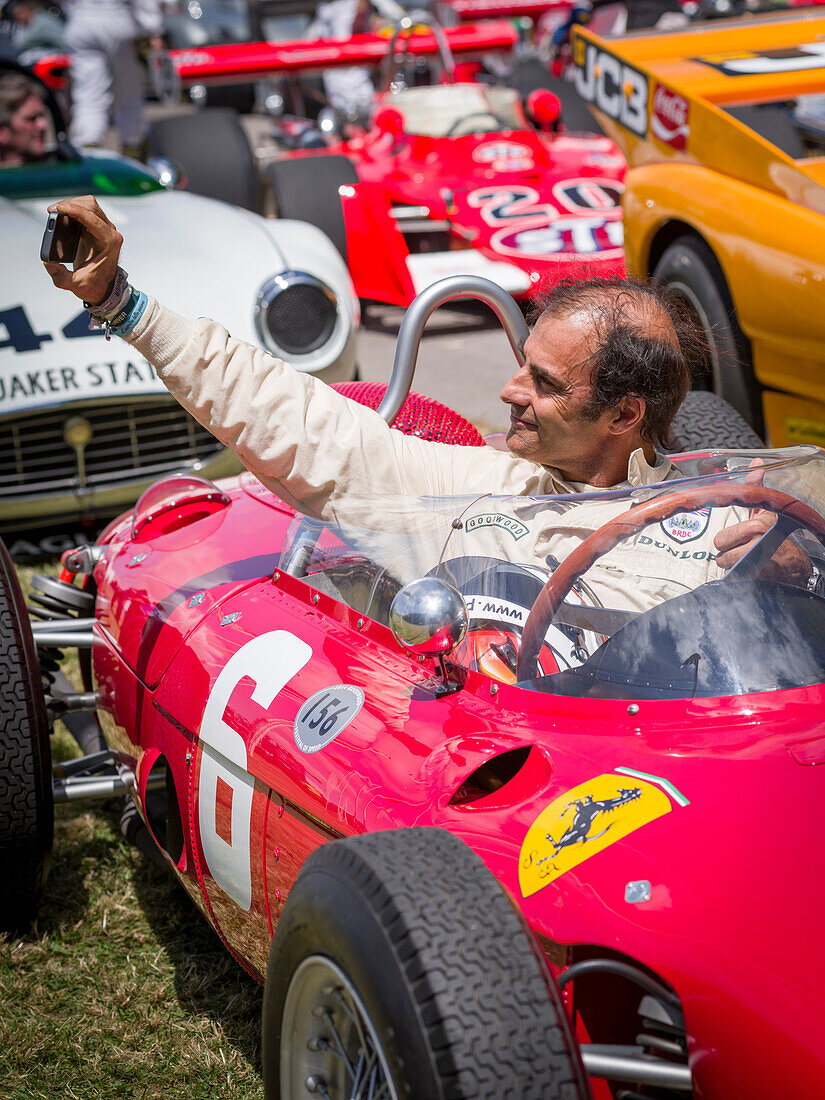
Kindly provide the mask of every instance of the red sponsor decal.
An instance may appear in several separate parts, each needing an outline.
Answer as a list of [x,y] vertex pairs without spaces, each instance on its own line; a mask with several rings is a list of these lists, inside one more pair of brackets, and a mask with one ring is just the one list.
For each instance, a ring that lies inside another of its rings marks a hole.
[[658,140],[677,151],[685,151],[689,134],[689,103],[687,99],[658,84],[654,93],[650,126],[651,131]]
[[218,775],[217,780],[215,814],[215,833],[227,844],[231,846],[232,842],[232,813],[233,789]]

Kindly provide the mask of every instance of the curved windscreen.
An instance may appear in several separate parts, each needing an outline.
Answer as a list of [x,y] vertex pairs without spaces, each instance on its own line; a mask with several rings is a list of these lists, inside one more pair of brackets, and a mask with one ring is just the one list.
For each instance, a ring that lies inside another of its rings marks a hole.
[[558,675],[534,681],[531,686],[558,694],[617,699],[650,699],[740,695],[810,685],[825,681],[825,600],[797,587],[770,581],[744,581],[730,584],[722,580],[710,582],[693,591],[655,607],[619,629],[579,666]]
[[[294,542],[285,549],[281,567],[375,620],[388,624],[392,600],[403,585],[424,576],[440,577],[462,593],[470,629],[450,659],[494,678],[546,693],[618,699],[669,699],[735,695],[796,687],[825,682],[825,599],[808,585],[814,564],[825,570],[825,454],[814,446],[771,451],[717,452],[675,456],[661,467],[661,482],[618,490],[554,496],[405,498],[376,496],[335,501],[338,523],[329,526],[296,519]],[[760,544],[730,571],[719,567],[717,537],[758,514],[776,517]]]
[[[432,137],[444,137],[459,133],[482,132],[495,132],[508,129],[524,129],[527,125],[517,93],[512,89],[469,83],[458,83],[406,88],[386,97],[385,104],[399,110],[404,118],[405,129],[408,134]],[[469,129],[462,128],[465,122],[469,124],[471,119],[473,124]]]

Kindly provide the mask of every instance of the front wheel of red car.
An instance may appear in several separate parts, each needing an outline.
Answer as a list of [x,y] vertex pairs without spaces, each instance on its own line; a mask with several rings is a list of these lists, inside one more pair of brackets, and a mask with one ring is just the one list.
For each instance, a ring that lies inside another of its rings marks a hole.
[[528,929],[492,874],[462,841],[443,830],[426,828],[369,834],[324,845],[309,857],[293,887],[277,926],[269,961],[263,1007],[263,1066],[267,1100],[302,1100],[306,1097],[402,1100],[499,1100],[583,1100],[590,1095],[578,1051],[557,991]]

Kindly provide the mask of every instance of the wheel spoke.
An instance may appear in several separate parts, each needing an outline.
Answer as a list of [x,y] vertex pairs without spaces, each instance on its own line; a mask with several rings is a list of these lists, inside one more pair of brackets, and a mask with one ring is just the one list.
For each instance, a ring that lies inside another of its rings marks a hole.
[[302,963],[288,992],[284,1008],[284,1031],[296,1038],[290,1048],[282,1052],[282,1094],[299,1096],[310,1093],[326,1100],[398,1100],[374,1026],[349,978],[329,960],[315,955]]
[[350,1100],[359,1100],[359,1095],[361,1082],[364,1072],[364,1065],[366,1053],[361,1047],[358,1061],[353,1078],[350,1096]]
[[340,1061],[343,1061],[349,1067],[349,1059],[342,1055],[339,1050],[334,1047],[327,1039],[322,1038],[317,1041],[317,1048],[329,1054],[332,1057]]
[[340,1006],[347,1015],[357,1030],[361,1049],[366,1049],[368,1044],[363,1028],[359,1013],[349,1004],[348,1000],[343,994],[340,988],[335,989],[335,996]]
[[332,1013],[328,1009],[324,1015],[332,1031],[341,1056],[346,1064],[351,1076],[354,1076],[354,1069],[352,1062],[347,1053],[341,1037],[336,1026]]
[[334,1100],[326,1087],[326,1082],[321,1078],[316,1075],[312,1075],[305,1080],[305,1088],[310,1094],[322,1096],[322,1100]]
[[369,1089],[366,1100],[388,1100],[390,1095],[387,1081],[383,1074],[379,1065],[376,1061],[373,1065],[370,1077]]
[[[362,1097],[371,1100],[375,1095],[376,1076],[380,1074],[383,1082],[383,1077],[377,1058],[377,1054],[374,1049],[362,1049],[362,1053],[359,1059],[359,1075],[353,1085],[352,1100],[358,1100]],[[364,1087],[361,1082],[367,1082]]]

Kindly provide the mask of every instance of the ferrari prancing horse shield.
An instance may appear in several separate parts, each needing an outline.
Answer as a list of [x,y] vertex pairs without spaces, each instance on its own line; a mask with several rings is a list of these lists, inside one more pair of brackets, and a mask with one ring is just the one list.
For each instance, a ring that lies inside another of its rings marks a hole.
[[529,897],[571,869],[644,825],[669,812],[672,807],[669,797],[656,786],[639,778],[615,774],[602,774],[568,791],[548,805],[530,826],[522,845],[519,860],[519,881],[522,897]]

